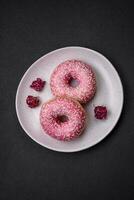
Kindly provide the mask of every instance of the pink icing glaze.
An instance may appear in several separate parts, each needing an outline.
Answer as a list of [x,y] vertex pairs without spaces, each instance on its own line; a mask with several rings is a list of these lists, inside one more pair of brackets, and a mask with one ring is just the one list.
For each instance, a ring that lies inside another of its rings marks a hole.
[[[82,103],[85,103],[93,98],[94,95],[96,90],[96,83],[95,76],[90,66],[81,61],[77,60],[68,60],[58,65],[52,74],[50,84],[53,95],[58,96],[64,96],[66,95],[70,97],[74,98]],[[75,87],[70,86],[69,82],[70,80],[71,79],[76,79],[79,84]]]
[[[84,128],[86,116],[85,117],[85,112],[81,105],[76,101],[70,98],[62,97],[58,97],[54,99],[49,101],[48,103],[44,103],[41,109],[40,116],[40,122],[43,129],[46,133],[55,138],[59,140],[64,140],[68,141],[79,136]],[[69,119],[67,121],[63,122],[59,121],[59,117],[62,117],[60,116],[65,116]]]

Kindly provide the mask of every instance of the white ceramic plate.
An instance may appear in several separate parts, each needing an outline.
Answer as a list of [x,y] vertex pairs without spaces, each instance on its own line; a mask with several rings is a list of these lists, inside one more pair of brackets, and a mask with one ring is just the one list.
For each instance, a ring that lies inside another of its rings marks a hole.
[[[48,148],[56,151],[67,152],[74,152],[86,149],[96,144],[106,137],[109,134],[116,124],[120,116],[122,110],[123,104],[123,89],[121,81],[117,72],[113,66],[104,56],[97,52],[86,48],[80,47],[66,47],[54,51],[47,54],[39,59],[34,63],[31,66],[26,72],[22,78],[18,87],[16,97],[16,110],[19,121],[22,127],[27,134],[35,141],[41,145]],[[45,102],[53,97],[51,93],[50,86],[50,77],[55,67],[60,63],[69,59],[78,59],[83,61],[91,65],[96,75],[97,83],[97,92],[95,96],[91,102],[87,104],[85,108],[87,112],[88,119],[86,128],[83,134],[78,138],[70,142],[65,142],[54,139],[44,133],[40,125],[39,119],[39,115],[41,106],[36,108],[32,109],[27,106],[25,102],[28,95],[40,96],[41,102]],[[108,110],[108,116],[106,120],[98,120],[94,118],[94,114],[93,110],[95,105],[103,105],[107,106]],[[38,76],[47,82],[42,92],[37,92],[30,88],[29,86],[33,80],[37,78]]]

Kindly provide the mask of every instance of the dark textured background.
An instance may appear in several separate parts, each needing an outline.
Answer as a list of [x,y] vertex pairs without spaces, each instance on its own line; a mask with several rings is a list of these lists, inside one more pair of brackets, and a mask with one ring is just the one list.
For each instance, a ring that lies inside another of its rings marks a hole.
[[[56,1],[42,1],[27,1],[26,3],[19,1],[0,1],[0,119],[0,200],[45,200],[70,199],[87,200],[91,199],[96,200],[121,200],[119,199],[129,200],[134,199],[134,124],[133,119],[134,103],[134,38],[133,5],[127,1],[119,3],[111,1],[63,1],[56,3]],[[17,86],[23,74],[34,61],[43,55],[55,49],[62,47],[74,45],[88,47],[98,51],[105,55],[112,62],[119,73],[123,82],[125,97],[124,107],[122,115],[116,127],[108,137],[99,144],[92,148],[82,152],[69,154],[54,152],[42,147],[31,140],[24,132],[20,126],[16,116],[14,103]]]

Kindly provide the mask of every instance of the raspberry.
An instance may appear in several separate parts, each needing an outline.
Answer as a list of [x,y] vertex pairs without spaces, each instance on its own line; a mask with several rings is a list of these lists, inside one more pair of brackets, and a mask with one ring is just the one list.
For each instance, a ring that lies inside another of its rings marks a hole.
[[30,86],[32,88],[37,91],[41,91],[43,88],[45,84],[45,81],[41,80],[43,79],[37,78],[38,79],[34,80]]
[[29,95],[26,99],[26,101],[27,105],[31,108],[37,107],[39,104],[39,98],[37,97],[31,96]]
[[104,106],[97,106],[94,108],[95,118],[97,119],[101,119],[99,120],[106,119],[107,115],[107,108]]

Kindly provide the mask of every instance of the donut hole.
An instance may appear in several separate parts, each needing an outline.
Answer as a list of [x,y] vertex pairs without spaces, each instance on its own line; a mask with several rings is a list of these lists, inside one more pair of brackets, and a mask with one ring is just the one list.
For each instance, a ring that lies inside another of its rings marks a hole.
[[57,122],[60,123],[64,123],[68,121],[69,120],[67,116],[65,115],[58,115],[57,118]]
[[75,88],[79,85],[79,80],[76,78],[71,77],[68,82],[69,86]]

